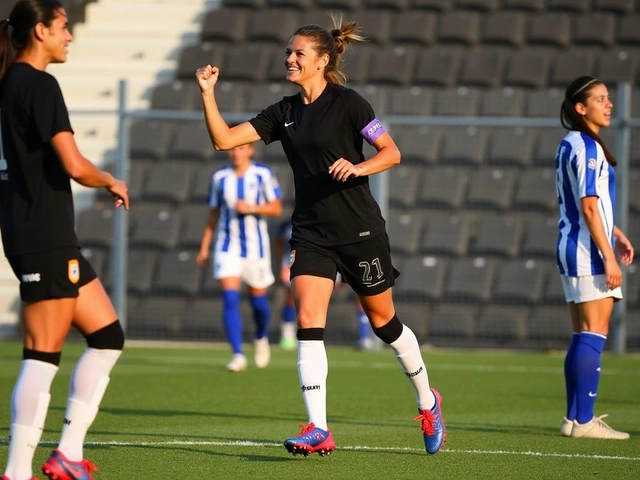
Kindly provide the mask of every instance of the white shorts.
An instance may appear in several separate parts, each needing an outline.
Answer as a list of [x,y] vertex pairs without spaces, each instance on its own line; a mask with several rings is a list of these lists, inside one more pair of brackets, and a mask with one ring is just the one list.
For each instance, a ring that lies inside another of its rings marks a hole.
[[565,296],[567,302],[582,303],[612,297],[615,299],[622,299],[622,291],[620,287],[611,290],[606,284],[606,274],[600,274],[587,276],[573,277],[564,275],[560,275]]
[[272,285],[275,281],[271,266],[271,259],[267,258],[252,260],[244,259],[235,254],[231,254],[226,252],[215,252],[213,266],[213,277],[218,280],[223,278],[234,277],[238,277],[247,285],[251,287],[261,289]]

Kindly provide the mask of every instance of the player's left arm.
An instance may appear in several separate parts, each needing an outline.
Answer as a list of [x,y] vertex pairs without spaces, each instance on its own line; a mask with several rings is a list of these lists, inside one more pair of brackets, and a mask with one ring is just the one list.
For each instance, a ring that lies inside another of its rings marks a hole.
[[627,266],[631,264],[633,260],[634,256],[634,250],[633,246],[625,234],[616,226],[614,226],[614,237],[616,249],[622,263]]

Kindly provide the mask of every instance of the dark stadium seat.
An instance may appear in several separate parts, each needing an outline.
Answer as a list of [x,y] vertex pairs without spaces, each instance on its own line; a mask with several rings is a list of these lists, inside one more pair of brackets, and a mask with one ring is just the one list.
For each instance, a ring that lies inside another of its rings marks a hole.
[[640,13],[634,13],[636,14],[631,14],[620,19],[619,27],[617,33],[617,42],[622,45],[631,45],[636,46],[640,45],[640,31],[637,27],[640,21]]
[[467,171],[462,167],[437,165],[430,168],[425,172],[421,190],[419,194],[419,203],[424,206],[437,208],[454,209],[461,207],[466,196],[467,182]]
[[543,299],[545,286],[550,269],[549,262],[536,261],[532,259],[518,258],[506,262],[501,266],[497,276],[495,288],[493,294],[493,299],[495,302],[515,304],[528,304],[530,305],[538,303]]
[[169,156],[172,162],[181,160],[192,161],[207,161],[212,159],[215,151],[208,133],[205,122],[186,122],[176,126],[175,137],[169,149]]
[[456,6],[463,10],[474,10],[482,12],[491,12],[499,9],[500,7],[501,0],[457,0]]
[[292,84],[272,83],[267,84],[255,84],[247,88],[246,111],[250,113],[257,113],[269,106],[280,101],[283,97],[295,94],[297,90]]
[[460,10],[454,10],[440,15],[438,23],[437,39],[439,44],[460,44],[468,46],[476,45],[480,39],[481,14],[477,12]]
[[277,9],[296,9],[301,11],[305,11],[313,7],[314,3],[314,0],[267,0],[267,7]]
[[[127,184],[129,197],[130,201],[138,201],[142,196],[143,187],[146,180],[146,176],[150,162],[142,160],[132,160],[130,163],[129,176]],[[101,189],[96,192],[97,202],[111,205],[112,200],[112,195],[105,189]],[[102,168],[110,173],[114,172],[114,164],[108,164]]]
[[421,344],[428,340],[428,326],[430,315],[430,309],[428,305],[424,303],[400,302],[395,302],[394,306],[399,319],[412,330]]
[[464,57],[460,74],[458,80],[459,85],[484,87],[489,88],[496,87],[500,82],[505,61],[505,57],[504,53],[501,49],[493,47],[485,47],[478,49],[469,49]]
[[432,93],[430,89],[424,87],[414,86],[408,87],[393,87],[388,89],[387,104],[386,112],[391,115],[430,115],[432,112],[432,107],[434,102]]
[[414,255],[418,252],[420,244],[420,236],[422,228],[423,219],[421,213],[416,210],[411,211],[399,210],[391,210],[387,216],[387,229],[391,245],[392,252],[404,255]]
[[478,313],[478,308],[474,306],[454,304],[437,304],[429,316],[428,331],[430,337],[465,338],[471,338],[475,336],[476,321]]
[[469,177],[469,187],[466,204],[469,208],[476,209],[486,209],[505,210],[510,207],[512,195],[516,180],[516,171],[510,168],[494,167],[481,167]]
[[[332,11],[318,8],[312,8],[301,13],[300,25],[309,25],[314,24],[323,26],[328,29],[332,28],[332,23],[330,13]],[[342,12],[341,8],[336,10],[339,12]]]
[[624,15],[633,13],[634,5],[634,0],[595,0],[595,10],[602,11],[611,12]]
[[590,0],[548,0],[547,5],[547,9],[552,10],[561,11],[575,13],[583,13],[588,11],[590,7]]
[[[534,149],[533,164],[537,166],[551,167],[555,168],[555,158],[557,149],[560,142],[566,134],[566,132],[560,128],[546,128],[538,130],[536,142]],[[558,116],[561,102],[557,105]]]
[[426,255],[444,255],[456,257],[464,256],[467,252],[469,243],[471,238],[471,225],[470,221],[466,216],[458,215],[452,215],[445,213],[440,213],[427,216],[423,230],[422,239],[420,245],[420,251]]
[[637,52],[631,49],[619,48],[615,48],[600,55],[596,63],[595,74],[598,78],[606,84],[614,84],[618,82],[623,81],[632,83],[634,81],[636,74],[640,69]]
[[410,209],[416,205],[418,198],[418,194],[420,190],[424,170],[422,166],[416,165],[404,165],[402,164],[389,170],[388,174],[389,180],[389,201],[391,206]]
[[529,309],[525,307],[503,306],[490,305],[481,309],[477,320],[475,334],[477,337],[490,339],[494,341],[522,341],[526,340],[527,334],[527,324],[529,313]]
[[565,88],[574,80],[580,76],[585,75],[592,75],[595,64],[595,56],[592,49],[585,49],[573,48],[565,52],[558,53],[553,59],[549,81],[549,85]]
[[419,52],[417,56],[413,82],[415,85],[428,86],[453,87],[456,82],[461,63],[462,56],[462,52],[460,48],[454,48],[440,47],[439,45],[436,47],[425,49]]
[[[156,266],[157,254],[155,251],[144,248],[132,248],[128,251],[126,263],[127,272],[126,276],[127,280],[127,293],[139,296],[143,296],[150,293],[154,271]],[[113,278],[111,260],[110,257],[105,265],[105,270],[102,279],[105,286],[110,292],[113,288]]]
[[517,186],[512,207],[519,210],[531,211],[552,212],[557,211],[556,175],[555,168],[544,167],[542,168],[528,168],[521,171],[519,182]]
[[628,307],[634,308],[640,305],[640,271],[636,265],[632,264],[626,267],[626,281],[623,285],[623,293]]
[[215,46],[209,42],[204,42],[187,46],[181,51],[176,72],[176,78],[193,82],[196,70],[204,65],[210,64],[220,66],[224,71],[224,49],[222,45],[216,44]]
[[265,45],[258,43],[246,43],[228,46],[225,51],[226,55],[225,60],[224,76],[226,80],[250,82],[261,82],[265,80],[267,74],[267,70],[271,65],[270,51]]
[[199,95],[200,90],[195,81],[186,81],[177,80],[158,85],[154,88],[151,100],[151,107],[155,109],[193,110],[200,106],[196,102],[196,94]]
[[364,0],[364,8],[374,10],[387,10],[399,12],[405,10],[409,8],[410,0]]
[[207,162],[195,169],[189,200],[193,203],[206,205],[208,198],[211,181],[213,172],[227,163],[225,162]]
[[185,161],[170,161],[152,165],[149,169],[143,192],[143,200],[155,202],[170,202],[174,204],[179,204],[187,201],[189,196],[194,169],[193,164]]
[[228,8],[220,8],[222,9],[209,10],[205,16],[202,24],[201,37],[203,41],[218,42],[240,43],[245,41],[246,36],[248,11],[246,9]]
[[554,268],[552,268],[547,282],[544,294],[544,304],[559,305],[566,305],[566,300],[562,286],[561,279],[557,266],[554,263]]
[[479,107],[480,94],[479,89],[470,87],[459,86],[438,90],[434,89],[435,99],[435,114],[444,116],[448,115],[455,116],[474,116],[477,114]]
[[137,206],[132,213],[132,221],[135,225],[130,234],[129,242],[132,247],[151,248],[166,250],[174,248],[177,244],[178,238],[180,233],[181,221],[180,212],[167,205],[159,204],[143,204]]
[[493,165],[516,166],[522,167],[531,165],[534,142],[534,133],[529,129],[519,127],[514,128],[502,128],[496,131],[491,135],[487,157],[487,163]]
[[482,32],[482,42],[486,44],[501,45],[517,48],[522,46],[526,37],[527,16],[522,12],[510,11],[498,11],[486,15],[484,21],[484,26]]
[[479,255],[499,256],[509,258],[518,256],[523,230],[523,223],[522,219],[515,215],[488,215],[481,219],[478,226],[476,238],[472,248],[472,254]]
[[427,10],[439,12],[445,12],[452,9],[454,4],[454,0],[411,0],[411,10]]
[[390,39],[393,16],[391,12],[382,10],[360,10],[350,14],[349,19],[358,22],[362,33],[367,38],[370,43],[380,46],[388,43]]
[[437,15],[432,12],[412,10],[396,14],[392,27],[390,38],[394,45],[401,44],[413,44],[425,47],[433,44],[436,36],[437,20]]
[[214,259],[210,252],[210,258],[207,266],[202,269],[201,285],[200,286],[198,296],[200,298],[221,298],[222,288],[219,280],[213,278],[213,274],[212,267]]
[[178,243],[178,248],[185,250],[192,250],[199,249],[202,237],[209,213],[210,209],[204,200],[201,204],[193,205],[189,205],[182,208],[180,214],[182,221]]
[[444,297],[447,302],[466,302],[483,303],[491,300],[492,286],[495,277],[497,264],[495,260],[489,259],[482,257],[466,257],[464,258],[451,260],[448,277],[445,283],[445,288]]
[[524,236],[521,251],[521,255],[528,257],[534,256],[545,259],[555,259],[556,245],[558,234],[558,228],[557,226],[558,220],[556,216],[537,216],[531,218],[526,221]]
[[510,87],[498,87],[491,89],[483,90],[481,94],[479,114],[483,116],[523,116],[525,105],[525,93],[522,89]]
[[440,150],[442,133],[441,129],[424,126],[402,126],[398,125],[392,127],[391,135],[392,135],[401,152],[402,158],[402,162],[429,165],[436,163],[440,158]]
[[328,11],[332,10],[341,11],[346,11],[350,12],[359,10],[364,4],[364,0],[315,0],[316,7],[323,10]]
[[366,84],[367,82],[370,62],[377,50],[377,46],[365,44],[363,45],[355,45],[354,47],[347,50],[342,58],[344,62],[343,67],[343,72],[347,77],[351,83],[360,84]]
[[127,325],[128,333],[135,337],[139,335],[145,338],[180,338],[186,303],[186,299],[172,298],[167,298],[160,296],[142,298],[135,306],[129,316]]
[[235,8],[260,9],[266,7],[266,0],[223,0],[224,7]]
[[574,45],[596,46],[609,48],[615,43],[616,27],[616,19],[614,14],[598,12],[578,17],[575,26],[575,33],[573,39]]
[[508,10],[514,10],[528,12],[534,12],[532,13],[543,11],[545,8],[546,0],[503,0],[503,9]]
[[541,339],[552,339],[561,341],[568,347],[572,335],[571,320],[568,306],[557,306],[539,305],[533,308],[529,320],[528,333],[530,340]]
[[568,13],[558,12],[547,12],[539,14],[533,15],[530,18],[529,33],[527,37],[527,43],[534,45],[552,46],[558,48],[567,48],[571,42],[571,17]]
[[469,127],[465,128],[461,127],[447,128],[443,134],[442,147],[442,151],[440,159],[441,163],[447,165],[464,165],[475,166],[485,161],[488,138],[488,130],[484,128]]
[[179,295],[191,297],[197,295],[200,285],[202,270],[196,265],[196,250],[174,250],[163,253],[159,258],[152,289],[154,294]]
[[[245,97],[247,93],[247,89],[245,85],[237,82],[233,82],[219,81],[216,86],[216,100],[218,107],[221,112],[240,112],[245,111]],[[197,99],[201,102],[201,98]]]
[[388,95],[389,86],[383,85],[367,84],[365,85],[352,85],[349,87],[358,92],[371,106],[378,117],[379,117],[387,113]]
[[401,300],[425,302],[432,302],[437,301],[441,298],[443,291],[447,265],[447,260],[436,256],[417,255],[405,258],[402,274],[398,277],[394,291],[395,296]]
[[186,304],[184,316],[182,323],[183,331],[187,337],[199,340],[212,340],[224,337],[225,333],[221,317],[223,309],[222,299],[221,296],[217,298],[198,298]]
[[111,248],[113,241],[113,218],[114,210],[110,207],[98,210],[85,210],[80,213],[77,223],[76,229],[80,245],[84,247],[98,247],[107,249]]
[[640,169],[636,168],[632,168],[629,173],[629,185],[633,187],[629,189],[629,204],[630,210],[636,213],[640,213],[640,189],[634,186],[640,185]]
[[415,47],[407,45],[408,46],[391,46],[381,49],[375,54],[371,60],[368,81],[372,83],[379,84],[397,86],[405,86],[409,84],[411,80],[415,62],[416,52]]
[[109,259],[109,256],[106,250],[101,248],[94,248],[89,247],[85,248],[81,248],[81,252],[84,257],[91,265],[98,277],[102,280],[104,276],[105,272],[107,268],[107,263]]
[[564,94],[564,90],[561,91],[559,88],[551,88],[549,89],[534,90],[527,92],[525,104],[525,116],[532,117],[559,117],[560,107],[562,103]]
[[504,83],[506,85],[523,87],[528,88],[542,88],[547,85],[548,75],[551,57],[549,53],[543,49],[535,48],[525,48],[512,53],[508,60],[505,72]]
[[174,124],[168,121],[152,120],[141,120],[131,125],[130,136],[130,156],[134,159],[143,159],[158,160],[166,158],[168,145],[173,138]]
[[248,22],[247,37],[247,41],[252,42],[268,42],[283,46],[285,46],[293,33],[299,26],[299,12],[291,9],[270,9],[255,10]]

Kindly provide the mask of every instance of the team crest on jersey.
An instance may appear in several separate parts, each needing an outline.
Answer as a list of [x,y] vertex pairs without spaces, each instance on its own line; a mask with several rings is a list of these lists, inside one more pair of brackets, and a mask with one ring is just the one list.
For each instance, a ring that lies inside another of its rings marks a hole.
[[289,258],[289,268],[291,268],[295,262],[296,250],[291,250]]
[[589,169],[595,170],[597,167],[597,163],[596,159],[592,158],[588,161],[587,165]]
[[74,284],[78,283],[80,276],[79,263],[77,259],[73,259],[68,261],[68,277],[70,281]]

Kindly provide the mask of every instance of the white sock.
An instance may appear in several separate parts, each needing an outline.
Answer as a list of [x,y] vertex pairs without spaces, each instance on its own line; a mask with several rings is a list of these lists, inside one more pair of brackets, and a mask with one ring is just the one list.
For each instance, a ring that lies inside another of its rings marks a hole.
[[81,461],[83,457],[83,446],[86,434],[97,414],[100,403],[103,397],[110,379],[109,374],[121,354],[121,350],[111,350],[87,348],[77,364],[70,380],[69,395],[60,442],[58,448],[70,461]]
[[397,359],[402,367],[405,374],[412,384],[415,389],[417,400],[419,410],[430,410],[435,404],[435,397],[430,388],[427,370],[422,357],[417,339],[412,330],[407,326],[403,324],[403,330],[399,338],[389,345],[394,351]]
[[295,322],[283,322],[281,326],[281,334],[282,338],[287,339],[295,339],[296,337],[297,326]]
[[309,419],[309,423],[313,423],[320,429],[327,430],[326,409],[326,381],[328,373],[328,364],[324,342],[316,340],[311,341],[306,340],[298,342],[298,369],[301,389]]
[[49,363],[31,359],[23,360],[21,370],[13,391],[11,402],[11,415],[10,438],[7,466],[4,474],[8,477],[15,480],[32,478],[32,463],[34,454],[41,438],[50,400],[50,390],[51,384],[58,370],[57,366]]

